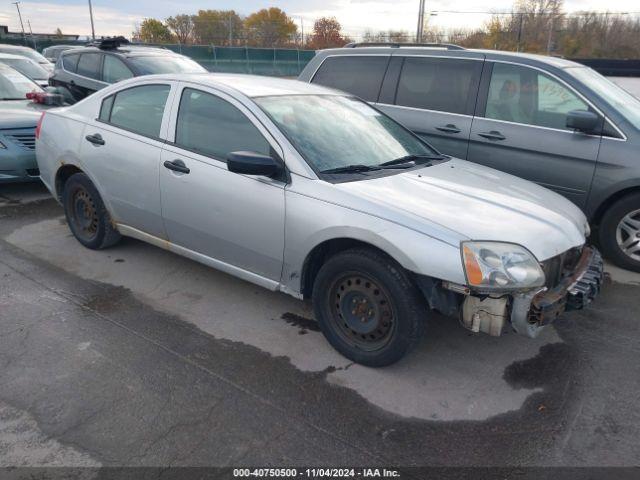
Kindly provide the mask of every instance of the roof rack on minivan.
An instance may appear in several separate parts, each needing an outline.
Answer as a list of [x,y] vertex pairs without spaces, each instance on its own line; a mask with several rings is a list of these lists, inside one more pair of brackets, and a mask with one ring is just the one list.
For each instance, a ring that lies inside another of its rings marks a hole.
[[409,47],[418,47],[439,48],[443,48],[449,50],[465,50],[465,48],[461,46],[453,44],[445,43],[403,43],[381,42],[354,42],[346,45],[345,44],[345,48],[375,47],[388,47],[392,48]]

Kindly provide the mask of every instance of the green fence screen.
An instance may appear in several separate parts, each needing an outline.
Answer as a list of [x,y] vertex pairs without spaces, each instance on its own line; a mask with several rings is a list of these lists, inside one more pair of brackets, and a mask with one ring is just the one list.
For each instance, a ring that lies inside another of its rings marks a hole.
[[[217,72],[242,73],[262,75],[294,77],[298,75],[315,54],[314,50],[284,49],[254,48],[250,47],[221,47],[202,45],[188,45],[168,44],[158,45],[144,44],[148,46],[163,47],[191,58],[201,64],[210,71]],[[84,42],[73,42],[61,40],[50,40],[36,40],[37,50],[41,51],[45,48],[55,45],[66,45],[77,44],[84,45]],[[0,38],[0,43],[10,43],[18,45],[25,45],[22,39],[14,39]],[[33,42],[27,37],[26,46],[33,47]]]

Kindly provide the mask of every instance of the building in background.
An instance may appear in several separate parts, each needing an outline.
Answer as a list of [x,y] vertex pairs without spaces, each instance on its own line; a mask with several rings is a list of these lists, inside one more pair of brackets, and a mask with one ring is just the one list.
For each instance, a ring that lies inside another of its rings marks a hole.
[[[79,35],[65,34],[60,32],[50,33],[35,33],[25,32],[27,39],[35,38],[37,40],[53,40],[76,41],[79,39]],[[9,31],[8,26],[0,25],[0,41],[5,40],[22,40],[23,36],[22,32],[15,32]]]

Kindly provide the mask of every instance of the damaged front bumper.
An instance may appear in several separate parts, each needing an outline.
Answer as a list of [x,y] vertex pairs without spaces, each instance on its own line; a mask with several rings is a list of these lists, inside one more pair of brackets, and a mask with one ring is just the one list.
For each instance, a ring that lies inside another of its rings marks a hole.
[[555,320],[566,311],[581,309],[591,303],[601,290],[604,278],[603,259],[595,247],[584,247],[570,272],[566,272],[552,288],[546,287],[533,291],[512,293],[499,296],[495,295],[478,295],[471,292],[465,296],[460,309],[463,325],[474,332],[484,332],[494,336],[499,336],[509,322],[517,333],[530,337],[536,337],[544,327]]

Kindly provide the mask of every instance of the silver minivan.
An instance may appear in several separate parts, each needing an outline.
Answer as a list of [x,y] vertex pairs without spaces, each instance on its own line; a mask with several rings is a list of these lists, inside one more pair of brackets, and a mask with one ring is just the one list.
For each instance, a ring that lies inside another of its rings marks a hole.
[[486,50],[469,50],[453,45],[420,46],[353,44],[345,48],[320,51],[300,75],[299,80],[336,88],[353,94],[373,104],[426,140],[441,152],[516,175],[553,190],[569,199],[585,212],[595,232],[594,238],[608,258],[620,266],[640,272],[640,101],[588,67],[561,58]]

